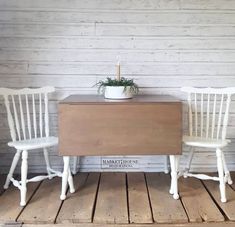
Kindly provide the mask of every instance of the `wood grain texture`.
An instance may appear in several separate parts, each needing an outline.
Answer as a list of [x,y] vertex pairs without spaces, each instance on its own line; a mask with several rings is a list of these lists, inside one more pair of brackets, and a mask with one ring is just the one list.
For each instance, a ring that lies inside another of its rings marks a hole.
[[[229,197],[231,200],[226,203],[218,203],[219,199],[218,182],[205,181],[213,187],[196,184],[200,180],[191,179],[197,182],[189,181],[185,184],[188,188],[182,191],[184,202],[183,207],[180,200],[173,200],[167,189],[169,188],[170,180],[169,175],[161,173],[150,173],[146,174],[147,186],[145,183],[144,174],[140,173],[105,173],[102,174],[103,178],[100,182],[97,201],[94,191],[98,188],[99,173],[80,173],[74,177],[77,190],[74,195],[69,193],[67,199],[61,205],[56,207],[52,202],[52,198],[51,187],[47,187],[46,191],[42,183],[36,191],[49,192],[43,195],[49,203],[45,203],[44,209],[51,214],[51,210],[45,207],[53,205],[54,211],[58,213],[57,226],[105,226],[109,227],[120,226],[155,226],[190,227],[234,226],[234,221],[231,222],[234,212],[233,196],[234,192],[230,187]],[[16,198],[12,192],[4,199],[10,204],[5,206],[12,212],[20,212],[21,216],[30,216],[32,225],[45,226],[50,226],[49,223],[40,224],[37,219],[33,220],[36,215],[33,209],[26,208],[36,202],[32,199],[24,210],[17,210],[15,204]],[[14,225],[22,222],[22,220],[17,220],[5,217],[6,219],[0,221],[0,227],[2,223],[10,225]],[[220,210],[222,215],[226,218],[227,221],[215,220],[214,206]],[[149,208],[151,207],[155,223],[144,224],[142,220],[149,220]],[[192,214],[198,213],[201,217],[196,224],[192,218]],[[91,223],[93,212],[98,215],[98,222]],[[214,199],[209,200],[204,196],[209,193]],[[125,224],[123,220],[130,220],[129,224]],[[187,217],[191,218],[192,222],[188,223]],[[149,193],[149,202],[146,198],[147,193]],[[206,218],[211,217],[202,223],[202,218],[206,219]],[[199,196],[204,201],[199,201]],[[131,223],[131,220],[135,220],[135,223]],[[40,208],[36,211],[42,212]],[[184,198],[188,198],[186,203]],[[59,219],[62,224],[58,223]],[[9,207],[13,204],[13,208]],[[44,212],[41,216],[45,216]],[[113,223],[118,220],[119,222]]]
[[[185,96],[180,93],[180,87],[185,86],[208,87],[206,86],[218,87],[235,86],[234,73],[235,69],[234,62],[235,45],[234,28],[235,2],[230,0],[137,0],[134,5],[132,0],[111,1],[107,0],[95,0],[73,1],[63,0],[43,0],[39,2],[27,0],[18,1],[14,0],[0,0],[0,50],[0,76],[1,86],[15,88],[43,86],[47,85],[56,86],[58,92],[51,97],[56,105],[60,100],[71,94],[96,94],[96,89],[93,85],[108,75],[114,78],[117,55],[121,56],[121,75],[133,79],[140,87],[140,93],[149,94],[170,94],[185,101]],[[0,171],[7,174],[11,161],[11,150],[5,145],[9,140],[7,125],[2,123],[6,122],[6,115],[0,115]],[[196,157],[192,167],[194,171],[216,171],[216,162],[208,150],[199,149],[200,153]],[[152,156],[152,160],[148,157],[143,157],[138,171],[163,171],[163,158]],[[226,157],[229,161],[229,169],[235,170],[235,136],[234,131],[235,121],[230,121],[228,129],[228,137],[232,138],[232,142],[226,149]],[[81,171],[100,171],[100,158],[84,157],[81,166]],[[44,172],[44,161],[40,156],[35,154],[28,165],[31,172]],[[53,168],[61,169],[62,164],[61,159],[57,157],[57,149],[50,153]],[[57,135],[57,120],[51,120],[50,123],[53,127],[52,134]],[[55,104],[51,118],[57,117],[57,108]],[[234,114],[235,103],[233,98],[231,110]],[[1,100],[0,101],[0,112],[4,111]],[[186,129],[186,119],[183,124]],[[188,152],[186,147],[183,152]],[[17,172],[21,171],[17,167]]]
[[205,181],[204,183],[209,192],[215,200],[216,202],[219,206],[222,211],[223,209],[223,211],[229,220],[235,221],[235,192],[232,188],[227,185],[226,186],[226,193],[227,201],[226,203],[222,203],[220,199],[219,183],[217,182],[209,181]]
[[56,218],[56,216],[62,202],[61,201],[59,197],[61,188],[61,178],[57,177],[50,180],[44,180],[37,191],[33,196],[29,204],[25,207],[24,212],[19,216],[20,217],[16,220],[25,223],[35,223],[33,224],[40,223],[54,223]]
[[135,96],[131,99],[126,99],[122,100],[116,99],[118,100],[106,99],[101,95],[72,95],[60,101],[60,104],[65,104],[78,105],[87,104],[85,105],[91,104],[96,105],[100,104],[115,105],[129,105],[136,104],[140,105],[151,104],[167,104],[171,105],[172,104],[176,104],[181,105],[181,101],[178,99],[172,96],[166,95],[139,95]]
[[[202,224],[200,223],[196,223],[180,224],[180,226],[181,227],[234,227],[234,222],[226,222],[222,223],[206,223]],[[90,223],[92,224],[87,224],[81,223],[83,224],[77,224],[72,226],[77,227],[117,227],[117,225],[115,224],[106,224],[108,225],[100,224],[96,224]],[[179,225],[179,224],[161,224],[157,223],[155,224],[150,224],[152,225],[146,224],[142,224],[141,227],[150,227],[148,226],[157,227],[178,227]],[[55,225],[37,225],[37,227],[52,227]],[[22,226],[25,227],[34,227],[35,225],[26,224]],[[134,227],[138,227],[141,225],[137,224],[133,224],[130,226]],[[131,225],[121,225],[121,227],[128,227]],[[63,227],[65,225],[58,224],[57,226],[59,227]]]
[[145,177],[143,173],[128,173],[127,176],[128,193],[129,215],[130,223],[153,223],[152,215],[148,196],[148,191],[146,186]]
[[[202,51],[203,49],[205,54],[212,51],[219,50],[222,52],[232,51],[235,49],[235,45],[234,38],[230,37],[212,37],[209,39],[201,37],[200,38],[196,37],[195,38],[191,37],[163,37],[165,38],[157,37],[84,37],[80,36],[78,37],[9,37],[0,37],[0,47],[5,49],[5,51],[12,51],[15,49],[16,53],[19,51],[30,51],[27,49],[42,51],[49,54],[49,51],[45,52],[45,49],[49,49],[53,51],[63,51],[67,50],[74,51],[87,51],[89,53],[96,49],[96,51],[112,51],[114,52],[121,51],[121,53],[130,51],[135,52],[139,50],[150,54],[148,50],[165,50],[166,52],[169,50],[184,50],[193,51],[197,50]],[[113,60],[116,56],[112,56]]]
[[56,221],[58,223],[87,223],[92,222],[95,203],[100,174],[98,173],[80,173],[74,177],[75,190],[76,190],[75,194],[68,195],[66,200],[64,202]]
[[204,187],[200,180],[193,178],[187,178],[185,179],[181,177],[179,180],[179,191],[181,199],[186,211],[189,218],[190,222],[220,222],[224,221],[224,218],[222,214],[212,200],[212,199]]
[[165,25],[178,24],[178,25],[183,24],[183,25],[188,24],[190,25],[195,24],[209,24],[212,22],[220,24],[233,24],[233,14],[225,11],[217,12],[204,13],[204,17],[201,17],[202,10],[198,12],[194,11],[189,15],[188,11],[184,11],[180,14],[176,11],[171,12],[167,11],[163,11],[161,14],[157,14],[154,12],[145,12],[147,11],[139,12],[133,11],[131,12],[122,10],[110,12],[111,11],[106,11],[101,12],[97,10],[97,13],[93,15],[87,11],[77,9],[76,12],[70,11],[66,11],[56,12],[51,10],[45,11],[18,11],[17,13],[10,10],[3,11],[0,16],[0,21],[9,23],[17,21],[23,23],[30,22],[53,23],[55,20],[58,23],[82,23],[85,21],[88,23],[104,23],[108,21],[110,22],[117,23],[145,24],[161,24]]
[[4,191],[3,185],[5,184],[6,177],[6,174],[0,174],[0,196]]
[[169,194],[170,182],[170,178],[168,175],[161,173],[146,173],[147,186],[148,186],[149,193],[151,204],[154,221],[158,223],[184,223],[188,222],[188,219],[183,206],[180,200],[175,200],[171,198],[173,197]]
[[[19,189],[12,185],[0,196],[0,223],[3,222],[14,222],[18,221],[17,218],[20,213],[24,208],[20,206],[20,193]],[[31,203],[31,199],[29,202],[29,200],[35,192],[40,184],[40,182],[35,182],[37,183],[28,183],[27,186],[27,190],[26,205],[27,207],[28,203]]]
[[125,173],[102,173],[100,183],[98,194],[95,211],[94,218],[94,223],[108,223],[123,224],[128,223],[128,215],[126,187],[126,177]]
[[91,103],[78,103],[68,104],[65,102],[59,105],[59,149],[60,155],[76,155],[80,156],[91,155],[130,155],[169,154],[181,154],[181,118],[181,102],[139,102],[134,103],[130,102],[113,102],[101,104]]
[[235,191],[235,173],[233,172],[229,173],[231,174],[231,176],[233,183],[231,186],[234,191]]

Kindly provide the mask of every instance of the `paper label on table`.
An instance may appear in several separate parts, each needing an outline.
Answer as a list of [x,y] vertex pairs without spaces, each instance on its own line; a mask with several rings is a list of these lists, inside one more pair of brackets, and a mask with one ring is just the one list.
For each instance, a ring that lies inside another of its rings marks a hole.
[[101,168],[104,169],[138,169],[139,167],[139,160],[134,158],[127,158],[129,157],[123,158],[105,158],[105,157],[101,159]]

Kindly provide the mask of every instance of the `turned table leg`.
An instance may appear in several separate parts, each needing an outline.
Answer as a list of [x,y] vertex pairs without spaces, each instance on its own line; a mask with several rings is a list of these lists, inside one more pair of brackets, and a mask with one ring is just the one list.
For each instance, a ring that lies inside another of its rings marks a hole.
[[179,157],[176,155],[170,155],[171,174],[171,181],[170,194],[172,194],[174,199],[178,199],[179,198],[178,189],[178,171],[179,161]]
[[75,190],[74,188],[73,179],[70,171],[69,160],[70,162],[70,157],[68,156],[64,156],[63,159],[64,163],[64,167],[62,177],[62,186],[60,198],[62,200],[66,199],[66,193],[68,182],[69,184],[70,191],[72,194]]

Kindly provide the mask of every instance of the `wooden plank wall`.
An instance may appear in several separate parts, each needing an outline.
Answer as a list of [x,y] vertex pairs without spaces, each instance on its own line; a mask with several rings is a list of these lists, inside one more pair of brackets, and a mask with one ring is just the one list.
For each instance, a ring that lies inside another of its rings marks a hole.
[[[162,94],[169,94],[186,99],[179,91],[180,86],[211,86],[216,87],[235,86],[235,1],[231,0],[122,0],[115,1],[105,0],[43,0],[39,1],[25,0],[0,0],[0,87],[8,87],[17,88],[50,85],[57,87],[57,93],[52,96],[50,108],[52,133],[57,135],[57,102],[68,95],[75,93],[81,94],[96,93],[96,89],[92,86],[101,79],[115,74],[115,64],[118,54],[121,58],[121,71],[123,76],[134,78],[141,88],[141,93]],[[1,101],[0,106],[0,169],[4,172],[8,169],[13,153],[6,145],[9,138],[6,119],[6,113]],[[229,124],[228,134],[232,141],[231,145],[226,148],[226,155],[230,169],[235,170],[235,99],[233,99]],[[212,153],[206,150],[200,150],[200,155],[197,155],[193,165],[196,170],[215,170],[215,159]],[[148,157],[139,158],[139,170],[154,171],[161,171],[163,164],[162,157]],[[81,160],[83,171],[90,170],[96,171],[100,169],[101,157],[86,157]],[[41,171],[44,164],[41,154],[36,153],[30,156],[30,171],[35,172]],[[52,158],[52,163],[55,168],[61,168],[62,162],[61,158],[57,157],[57,153],[54,149],[51,154]]]

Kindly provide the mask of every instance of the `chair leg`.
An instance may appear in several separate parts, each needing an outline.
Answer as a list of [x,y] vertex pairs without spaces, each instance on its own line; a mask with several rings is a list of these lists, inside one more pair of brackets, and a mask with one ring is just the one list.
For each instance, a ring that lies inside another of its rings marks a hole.
[[77,168],[78,158],[79,157],[75,156],[73,158],[73,168],[72,173],[75,175],[77,172]]
[[19,150],[18,149],[14,156],[10,169],[9,173],[8,174],[4,185],[4,189],[7,189],[9,187],[10,181],[13,175],[15,169],[19,160],[21,151]]
[[22,157],[21,174],[21,185],[20,189],[21,195],[21,199],[20,204],[21,206],[25,206],[26,204],[26,200],[27,186],[26,188],[27,180],[28,163],[28,153],[25,149],[22,153]]
[[66,193],[68,181],[69,173],[69,165],[70,157],[68,156],[64,156],[63,159],[64,163],[64,167],[62,177],[62,186],[60,198],[61,200],[65,200],[66,198]]
[[219,179],[219,185],[221,197],[221,202],[226,202],[226,198],[225,183],[224,171],[223,167],[222,150],[218,148],[217,148],[216,152],[217,158],[217,164]]
[[47,148],[43,148],[43,151],[46,164],[47,172],[47,173],[49,177],[49,179],[52,179],[51,174],[50,167],[51,169],[50,164],[49,157]]
[[179,157],[175,155],[170,155],[171,172],[171,181],[170,194],[173,194],[173,198],[176,199],[180,198],[179,197],[178,190],[178,167]]
[[226,183],[227,181],[229,185],[232,185],[233,183],[233,181],[232,181],[230,173],[227,167],[226,161],[225,158],[224,153],[222,150],[222,154],[223,166],[225,175]]
[[187,174],[189,171],[191,166],[192,160],[194,153],[194,148],[192,147],[190,147],[190,151],[188,155],[186,166],[184,170],[183,169],[184,175],[184,177],[187,178]]

